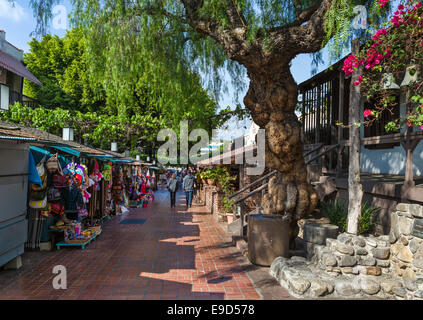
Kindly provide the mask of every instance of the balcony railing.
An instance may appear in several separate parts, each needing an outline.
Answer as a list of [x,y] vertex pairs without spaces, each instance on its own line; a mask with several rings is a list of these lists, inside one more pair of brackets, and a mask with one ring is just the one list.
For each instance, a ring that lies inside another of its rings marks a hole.
[[37,108],[40,106],[38,101],[26,96],[19,93],[20,92],[12,91],[11,89],[9,96],[9,104],[12,105],[18,102],[33,109]]

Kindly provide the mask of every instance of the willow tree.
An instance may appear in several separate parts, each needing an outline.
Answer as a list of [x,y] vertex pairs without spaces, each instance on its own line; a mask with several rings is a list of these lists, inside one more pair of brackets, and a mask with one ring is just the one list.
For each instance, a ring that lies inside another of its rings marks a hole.
[[[337,47],[350,35],[354,6],[366,4],[372,14],[379,14],[378,1],[342,0],[134,0],[73,0],[72,22],[89,30],[88,38],[92,62],[93,73],[99,72],[104,75],[110,90],[115,90],[117,96],[122,94],[131,87],[131,74],[142,71],[147,74],[150,91],[163,98],[163,106],[177,113],[179,105],[184,102],[184,87],[189,86],[184,75],[187,72],[198,72],[206,78],[205,84],[216,92],[222,92],[222,69],[228,70],[238,88],[246,71],[249,81],[249,89],[244,101],[255,123],[266,130],[266,166],[279,171],[279,175],[271,180],[264,204],[267,213],[276,214],[291,213],[293,231],[297,220],[314,211],[318,197],[308,182],[301,138],[301,126],[295,113],[298,97],[297,85],[290,71],[290,63],[298,54],[319,52],[330,40]],[[44,30],[44,25],[51,15],[51,4],[58,0],[31,0],[35,14],[40,23],[36,30]]]

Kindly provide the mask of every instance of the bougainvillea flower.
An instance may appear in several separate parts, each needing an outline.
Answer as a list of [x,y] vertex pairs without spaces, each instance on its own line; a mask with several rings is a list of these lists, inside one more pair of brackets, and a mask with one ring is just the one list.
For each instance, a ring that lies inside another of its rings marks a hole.
[[379,0],[380,8],[381,8],[387,4],[389,0]]
[[364,117],[366,117],[366,118],[370,116],[371,114],[372,116],[372,111],[368,109],[367,108],[364,112]]

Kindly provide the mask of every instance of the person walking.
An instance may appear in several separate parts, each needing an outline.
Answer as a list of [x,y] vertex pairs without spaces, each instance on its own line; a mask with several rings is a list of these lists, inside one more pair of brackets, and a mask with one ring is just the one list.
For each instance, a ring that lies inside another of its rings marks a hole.
[[183,190],[184,190],[186,194],[186,198],[187,208],[192,207],[192,200],[193,196],[195,179],[191,171],[188,171],[188,172],[183,181]]
[[171,208],[176,206],[176,193],[178,189],[178,181],[176,177],[176,175],[174,172],[168,182],[168,186],[167,187],[170,193],[171,204]]

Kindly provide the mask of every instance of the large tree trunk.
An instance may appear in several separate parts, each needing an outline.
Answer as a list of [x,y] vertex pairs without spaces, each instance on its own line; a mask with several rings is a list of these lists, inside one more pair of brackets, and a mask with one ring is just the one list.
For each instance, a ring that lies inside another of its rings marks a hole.
[[275,66],[248,72],[250,79],[250,88],[244,100],[245,105],[251,112],[254,122],[266,131],[266,166],[278,170],[279,174],[270,180],[268,192],[263,199],[263,209],[266,214],[288,214],[291,220],[290,236],[291,246],[298,232],[297,221],[314,210],[317,203],[317,195],[307,179],[307,172],[303,152],[303,144],[301,140],[301,126],[295,113],[295,108],[297,104],[298,94],[297,86],[291,74],[288,66],[281,69]]

